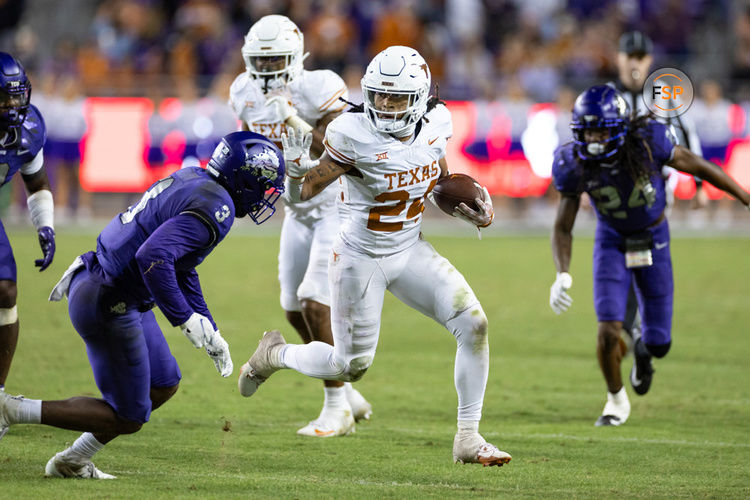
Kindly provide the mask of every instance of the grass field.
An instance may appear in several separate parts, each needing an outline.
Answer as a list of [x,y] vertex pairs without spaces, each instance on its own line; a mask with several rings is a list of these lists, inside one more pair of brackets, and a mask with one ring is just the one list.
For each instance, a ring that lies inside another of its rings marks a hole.
[[[431,238],[432,243],[468,277],[490,319],[491,368],[480,432],[513,456],[512,463],[501,468],[453,465],[451,459],[456,400],[452,377],[455,342],[447,331],[389,297],[385,303],[379,350],[373,365],[358,387],[374,406],[374,416],[349,437],[326,440],[298,437],[294,431],[316,416],[322,403],[322,383],[287,370],[274,376],[251,400],[239,397],[234,376],[222,380],[207,357],[163,321],[165,332],[184,374],[180,390],[138,434],[115,439],[94,460],[102,470],[120,476],[115,482],[44,480],[45,461],[77,437],[78,433],[31,425],[13,427],[0,444],[0,498],[241,497],[268,498],[477,497],[750,497],[750,327],[750,268],[748,239],[676,239],[672,245],[676,287],[673,349],[665,359],[657,361],[651,393],[641,398],[629,391],[633,410],[628,423],[621,428],[594,428],[606,395],[595,357],[595,322],[591,294],[591,239],[579,238],[574,242],[572,310],[557,318],[548,307],[548,290],[554,276],[547,237],[473,239]],[[33,398],[56,399],[82,394],[98,396],[81,341],[67,320],[66,305],[45,302],[51,287],[75,255],[93,247],[95,236],[59,236],[57,257],[51,269],[40,274],[32,266],[39,249],[31,231],[10,232],[19,268],[20,341],[7,389]],[[207,299],[233,354],[236,374],[264,330],[280,326],[289,341],[296,339],[279,308],[276,275],[277,237],[231,235],[199,269]]]

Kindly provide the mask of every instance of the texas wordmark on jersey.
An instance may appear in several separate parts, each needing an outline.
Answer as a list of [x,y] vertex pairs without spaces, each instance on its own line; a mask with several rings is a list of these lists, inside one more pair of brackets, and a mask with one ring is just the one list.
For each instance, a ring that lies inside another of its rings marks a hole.
[[444,157],[448,138],[453,134],[450,112],[440,104],[426,115],[413,141],[402,142],[392,136],[377,131],[367,117],[361,113],[344,113],[328,125],[324,144],[329,155],[338,162],[352,167],[347,174],[343,194],[347,209],[341,232],[342,239],[351,246],[369,255],[378,256],[390,255],[411,247],[419,237],[422,215],[426,196],[434,187],[440,175],[439,160]]

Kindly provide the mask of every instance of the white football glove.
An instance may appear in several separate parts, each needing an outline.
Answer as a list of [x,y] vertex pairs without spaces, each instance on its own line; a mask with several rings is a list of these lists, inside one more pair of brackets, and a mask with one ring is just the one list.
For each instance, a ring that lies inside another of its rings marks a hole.
[[204,346],[215,332],[210,320],[206,317],[196,312],[193,312],[186,322],[180,325],[182,332],[191,342],[195,348],[200,348]]
[[553,311],[558,315],[567,310],[573,302],[572,298],[566,293],[572,286],[572,278],[570,274],[566,272],[557,273],[557,277],[550,290],[550,305]]
[[286,171],[288,176],[293,179],[298,180],[302,178],[311,169],[319,164],[319,160],[312,160],[310,157],[310,148],[312,144],[312,133],[305,133],[299,129],[295,132],[293,128],[288,127],[286,133],[281,136]]
[[205,350],[214,363],[217,370],[221,375],[223,377],[229,377],[233,371],[233,364],[230,353],[228,344],[223,338],[217,329],[205,345]]
[[265,106],[275,108],[277,116],[277,121],[285,122],[289,118],[297,115],[297,111],[293,106],[288,96],[282,95],[277,95],[268,98],[265,103]]
[[465,221],[479,228],[488,227],[492,222],[494,218],[494,210],[491,198],[486,188],[487,187],[483,187],[484,196],[484,200],[476,197],[475,202],[479,210],[475,211],[463,202],[459,204],[454,211],[453,216]]
[[206,352],[212,359],[219,373],[224,377],[228,377],[233,372],[233,365],[227,343],[213,326],[208,318],[196,312],[194,312],[183,325],[179,325],[183,333],[191,342],[197,348],[205,347]]

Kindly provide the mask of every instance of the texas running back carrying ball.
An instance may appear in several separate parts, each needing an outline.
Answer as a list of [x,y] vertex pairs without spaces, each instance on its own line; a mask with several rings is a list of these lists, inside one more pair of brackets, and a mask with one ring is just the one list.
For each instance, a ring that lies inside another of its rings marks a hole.
[[[318,162],[309,159],[310,136],[289,131],[284,143],[284,153],[290,167],[286,182],[292,199],[313,199],[335,180],[346,174],[344,197],[347,213],[330,257],[329,276],[334,347],[318,342],[301,345],[286,344],[279,331],[266,332],[253,356],[242,368],[239,385],[241,394],[248,397],[276,370],[287,367],[316,378],[356,381],[361,378],[373,362],[379,336],[384,293],[388,290],[409,306],[434,319],[456,337],[455,386],[458,393],[458,427],[453,446],[454,462],[502,465],[512,457],[486,441],[478,432],[489,364],[487,319],[477,298],[463,276],[420,235],[424,200],[440,178],[448,173],[444,150],[452,131],[451,115],[437,98],[429,96],[431,80],[428,65],[414,49],[395,45],[378,54],[367,68],[362,84],[365,99],[363,113],[347,113],[335,119],[327,128],[325,142],[326,152]],[[478,213],[463,206],[461,214],[478,227],[488,226],[494,217],[490,199],[477,200]]]

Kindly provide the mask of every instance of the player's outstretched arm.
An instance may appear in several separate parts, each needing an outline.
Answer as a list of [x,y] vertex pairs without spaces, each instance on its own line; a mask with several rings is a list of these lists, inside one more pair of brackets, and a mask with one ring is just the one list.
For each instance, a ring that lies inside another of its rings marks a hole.
[[701,178],[735,197],[750,209],[750,194],[746,191],[717,165],[702,158],[683,146],[675,146],[672,160],[667,164],[678,170]]
[[563,194],[560,200],[551,239],[551,243],[553,258],[557,272],[555,281],[550,290],[550,306],[556,314],[560,314],[568,309],[572,303],[572,299],[566,292],[572,287],[572,276],[568,273],[572,252],[572,231],[580,203],[580,197]]
[[309,154],[312,141],[312,134],[290,129],[287,134],[282,135],[282,142],[287,175],[285,181],[286,191],[293,202],[306,201],[318,194],[341,175],[351,168],[335,161],[326,153],[317,160],[311,160]]

